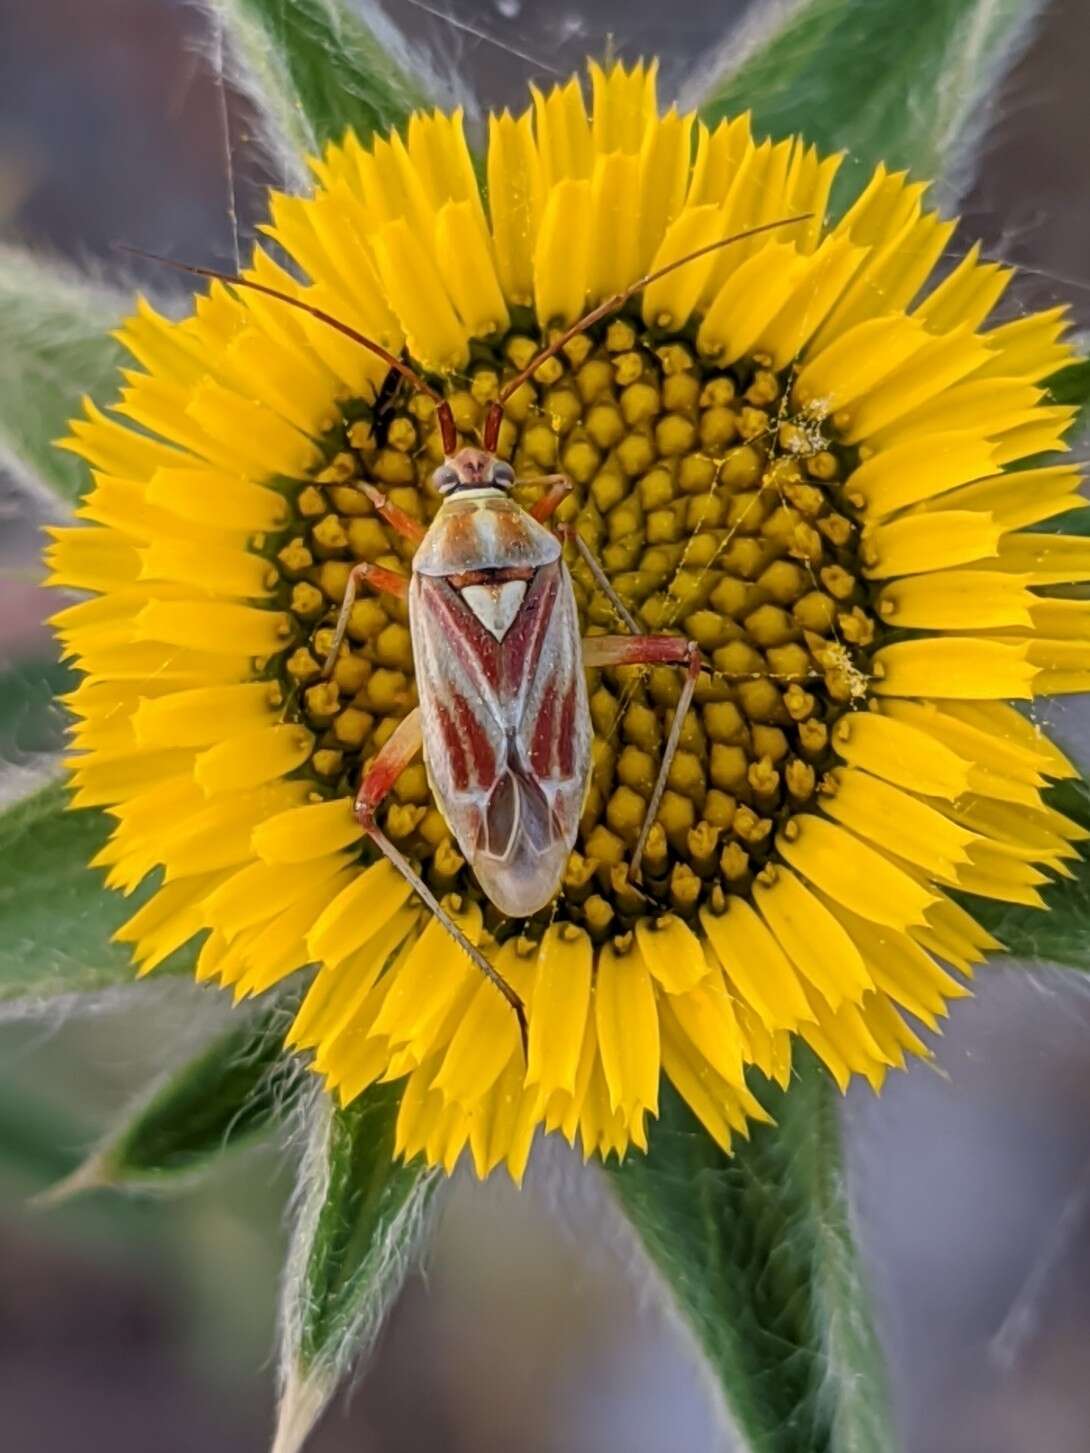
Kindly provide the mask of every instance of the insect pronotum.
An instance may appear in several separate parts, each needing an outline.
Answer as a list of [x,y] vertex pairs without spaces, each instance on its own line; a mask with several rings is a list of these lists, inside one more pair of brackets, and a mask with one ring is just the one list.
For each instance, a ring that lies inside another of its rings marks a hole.
[[584,541],[573,529],[560,532],[580,553],[629,634],[580,638],[575,600],[559,537],[544,526],[573,487],[563,474],[540,478],[547,490],[528,512],[510,498],[515,471],[495,454],[505,403],[544,361],[659,278],[717,249],[810,218],[805,213],[755,226],[694,250],[608,297],[552,339],[487,407],[480,447],[460,447],[450,403],[401,357],[314,305],[253,280],[144,253],[136,254],[233,287],[264,293],[321,321],[375,354],[434,403],[445,457],[431,478],[444,503],[426,528],[368,484],[362,488],[388,525],[417,544],[409,576],[365,562],[352,567],[325,669],[332,671],[361,585],[407,599],[419,700],[363,772],[353,807],[363,830],[515,1011],[525,1054],[528,1023],[522,999],[457,925],[375,819],[377,810],[403,770],[421,750],[435,801],[485,894],[508,917],[530,917],[555,897],[576,837],[590,769],[591,729],[584,668],[663,663],[684,667],[685,678],[630,866],[636,879],[702,665],[696,644],[680,636],[643,635]]

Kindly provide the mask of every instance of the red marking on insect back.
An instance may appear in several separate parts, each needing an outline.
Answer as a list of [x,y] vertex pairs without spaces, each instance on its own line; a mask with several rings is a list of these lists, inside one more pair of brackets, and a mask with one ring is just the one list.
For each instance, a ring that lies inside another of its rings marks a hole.
[[540,568],[529,586],[519,613],[502,642],[503,693],[509,697],[517,696],[524,684],[536,675],[561,581],[559,564]]
[[457,723],[470,754],[477,783],[484,787],[490,785],[496,778],[496,758],[490,743],[470,705],[461,695],[454,693],[451,698]]
[[454,654],[470,679],[482,679],[494,691],[498,689],[501,672],[500,645],[481,623],[456,590],[444,578],[415,575],[414,582],[417,611],[427,617],[430,630],[434,630]]
[[549,684],[540,698],[537,717],[534,726],[530,755],[532,770],[540,777],[551,776],[553,761],[553,747],[556,723],[557,693],[554,679]]
[[448,754],[450,768],[456,787],[461,791],[467,791],[470,785],[469,765],[460,734],[444,702],[436,698],[434,705],[436,715]]

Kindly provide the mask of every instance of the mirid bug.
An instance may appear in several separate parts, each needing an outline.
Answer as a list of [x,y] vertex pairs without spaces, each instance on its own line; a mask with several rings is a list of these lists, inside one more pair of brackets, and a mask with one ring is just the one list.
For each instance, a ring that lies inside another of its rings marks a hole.
[[[603,301],[555,337],[503,388],[486,412],[480,447],[460,447],[450,403],[402,358],[319,308],[251,279],[154,257],[189,273],[267,294],[316,318],[375,354],[434,403],[445,457],[431,479],[443,502],[428,528],[396,507],[374,486],[362,486],[386,524],[416,544],[409,577],[364,561],[351,569],[326,666],[327,675],[335,664],[357,593],[363,585],[407,600],[419,701],[364,770],[353,807],[364,831],[476,965],[512,1005],[526,1049],[527,1025],[524,1002],[451,918],[414,868],[380,828],[375,815],[401,773],[421,751],[435,802],[484,892],[500,911],[511,918],[529,918],[556,897],[576,837],[590,773],[592,735],[584,670],[626,664],[676,664],[686,674],[630,866],[636,879],[702,665],[698,646],[681,636],[643,634],[577,532],[553,532],[545,526],[573,486],[560,474],[533,481],[547,488],[528,512],[509,496],[516,482],[513,468],[496,454],[505,403],[517,389],[566,344],[660,278],[710,252],[763,232],[807,220],[807,213],[749,228],[677,259]],[[629,634],[580,638],[575,596],[561,549],[564,537],[579,551]]]

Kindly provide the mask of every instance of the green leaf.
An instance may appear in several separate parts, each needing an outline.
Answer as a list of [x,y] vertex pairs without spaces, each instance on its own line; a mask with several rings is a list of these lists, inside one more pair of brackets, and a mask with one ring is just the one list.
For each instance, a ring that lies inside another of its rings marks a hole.
[[[1086,854],[1090,844],[1081,843],[1082,856],[1067,863],[1074,876],[1059,879],[1042,891],[1048,911],[964,895],[965,906],[979,922],[999,939],[1007,953],[1016,958],[1041,960],[1066,968],[1090,970],[1090,862]],[[1090,830],[1090,785],[1084,780],[1074,779],[1056,785],[1045,793],[1048,804]]]
[[74,455],[54,447],[85,393],[116,394],[122,349],[108,334],[130,310],[125,297],[66,270],[48,265],[18,248],[0,245],[0,334],[5,342],[0,352],[0,450],[13,461],[15,476],[44,491],[51,500],[76,501],[89,480],[86,465]]
[[892,169],[909,168],[919,179],[939,179],[941,204],[955,203],[971,181],[974,156],[991,116],[991,99],[1001,79],[1024,49],[1044,0],[868,0],[804,0],[775,4],[767,0],[750,12],[756,19],[730,38],[696,91],[697,104],[708,122],[752,108],[757,131],[780,138],[799,131],[825,151],[845,150],[849,156],[841,178],[856,188],[880,160]]
[[274,1453],[297,1453],[346,1370],[374,1339],[415,1254],[439,1176],[419,1161],[406,1165],[394,1158],[395,1125],[403,1084],[376,1084],[346,1108],[337,1109],[323,1092],[314,1097],[314,1131],[302,1171],[299,1217],[284,1287],[281,1407]]
[[[68,811],[65,788],[54,782],[0,812],[0,1019],[37,1012],[61,1001],[92,995],[109,987],[136,982],[128,947],[109,942],[112,934],[154,890],[151,883],[127,898],[103,888],[101,873],[86,866],[106,841],[110,824],[104,813],[94,810]],[[182,949],[157,970],[157,974],[186,971],[192,965],[192,954]]]
[[56,699],[58,695],[74,687],[77,678],[67,666],[50,659],[36,659],[15,663],[0,673],[0,766],[21,769],[37,759],[54,757],[63,747],[65,714]]
[[105,1188],[127,1191],[164,1191],[186,1184],[210,1166],[224,1152],[247,1144],[280,1122],[293,1100],[298,1083],[298,1063],[285,1052],[283,1041],[292,1013],[283,1003],[274,1002],[255,1013],[236,1011],[229,1026],[196,1056],[164,1077],[135,1109],[130,1110],[83,1163],[39,1199],[52,1205],[87,1190]]
[[745,1453],[892,1453],[896,1445],[887,1406],[884,1375],[853,1245],[841,1153],[835,1088],[810,1054],[797,1055],[799,1071],[787,1093],[770,1088],[761,1097],[778,1124],[757,1126],[729,1157],[714,1144],[676,1092],[664,1082],[660,1117],[652,1129],[649,1153],[606,1168],[608,1182],[705,1355]]
[[317,153],[327,141],[340,138],[348,127],[354,128],[361,141],[403,124],[413,110],[435,104],[435,86],[398,32],[373,4],[351,6],[342,0],[208,0],[236,69],[233,82],[252,99],[273,152],[286,162],[298,181],[305,173],[303,158]]

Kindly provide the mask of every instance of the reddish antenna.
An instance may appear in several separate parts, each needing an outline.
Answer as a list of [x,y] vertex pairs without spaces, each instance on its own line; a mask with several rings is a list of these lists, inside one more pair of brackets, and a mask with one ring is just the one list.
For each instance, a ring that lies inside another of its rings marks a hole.
[[489,405],[483,432],[483,449],[490,453],[495,453],[505,403],[518,388],[531,377],[540,365],[561,350],[569,341],[606,316],[619,309],[638,292],[678,268],[711,252],[767,231],[809,220],[813,214],[806,213],[754,226],[703,246],[668,264],[643,276],[627,287],[601,302],[562,332],[530,361],[523,370],[505,384],[497,399]]
[[458,446],[457,431],[449,402],[402,359],[373,340],[318,307],[272,287],[237,275],[186,263],[119,243],[120,250],[192,275],[219,281],[230,286],[255,291],[276,299],[303,312],[334,329],[379,357],[391,369],[410,381],[414,388],[435,403],[444,453],[448,457],[455,453]]

